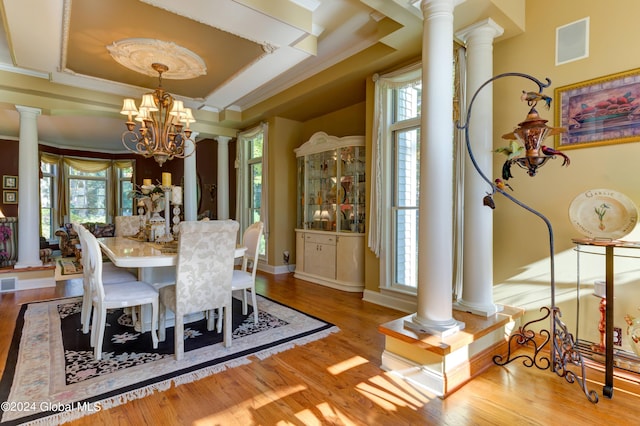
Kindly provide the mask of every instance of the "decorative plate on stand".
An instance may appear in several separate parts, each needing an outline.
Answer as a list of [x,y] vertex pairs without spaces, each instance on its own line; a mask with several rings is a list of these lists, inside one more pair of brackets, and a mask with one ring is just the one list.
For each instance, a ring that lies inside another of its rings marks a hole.
[[571,203],[569,209],[569,218],[575,229],[587,238],[613,240],[622,238],[633,230],[638,220],[638,213],[637,208],[633,201],[623,194],[609,189],[592,189],[579,194]]

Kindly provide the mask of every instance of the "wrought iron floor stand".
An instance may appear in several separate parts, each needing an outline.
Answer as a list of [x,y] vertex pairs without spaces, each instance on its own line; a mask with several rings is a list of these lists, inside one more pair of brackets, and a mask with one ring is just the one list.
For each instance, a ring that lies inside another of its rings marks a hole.
[[[467,108],[465,125],[458,124],[458,128],[464,130],[466,148],[473,166],[483,179],[492,187],[493,193],[487,196],[492,196],[497,192],[542,219],[547,226],[549,236],[551,307],[542,307],[543,314],[541,318],[525,323],[510,338],[506,357],[499,355],[494,356],[493,360],[495,364],[503,366],[519,359],[523,359],[523,365],[527,367],[536,367],[543,370],[549,368],[560,377],[564,377],[567,382],[578,384],[590,402],[598,403],[598,396],[596,391],[586,389],[586,370],[582,354],[576,350],[574,338],[561,318],[561,313],[555,302],[555,272],[553,227],[547,217],[523,203],[499,187],[485,175],[478,165],[474,157],[469,140],[469,126],[473,104],[480,91],[486,86],[496,80],[505,77],[521,77],[530,80],[539,86],[537,93],[541,94],[544,88],[549,87],[551,83],[547,77],[546,84],[529,75],[521,73],[504,73],[493,77],[481,85],[476,91]],[[533,348],[533,355],[519,353],[515,354],[512,350],[514,342],[521,346],[528,346]],[[532,324],[540,322],[550,318],[550,330],[542,329],[537,333],[530,328]],[[550,359],[541,352],[547,344],[550,344]],[[580,376],[571,370],[571,366],[580,367]]]

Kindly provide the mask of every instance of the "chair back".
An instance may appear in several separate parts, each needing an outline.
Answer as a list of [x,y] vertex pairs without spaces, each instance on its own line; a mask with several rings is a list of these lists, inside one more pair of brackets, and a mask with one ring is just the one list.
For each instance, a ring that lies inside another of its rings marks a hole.
[[133,236],[137,234],[140,230],[142,225],[143,216],[137,215],[132,216],[115,216],[115,237],[124,236]]
[[85,293],[90,293],[88,269],[86,264],[88,253],[86,238],[85,234],[89,232],[82,224],[73,223],[72,226],[74,231],[77,233],[80,244],[81,249],[81,253],[80,262],[83,269],[83,289]]
[[264,227],[263,222],[255,222],[246,229],[243,236],[243,245],[247,248],[244,255],[241,270],[248,272],[249,263],[251,263],[252,275],[255,279],[259,254],[259,249]]
[[82,249],[87,251],[83,256],[85,263],[82,267],[86,270],[85,281],[88,281],[88,285],[93,297],[97,299],[100,303],[104,300],[105,294],[102,279],[102,253],[98,242],[95,236],[85,229],[81,232],[84,235],[85,245]]
[[234,254],[239,226],[238,222],[230,220],[216,220],[214,221],[192,221],[180,223],[176,275],[176,315],[185,315],[193,312],[204,311],[223,306],[229,306],[231,302],[231,283],[234,266]]

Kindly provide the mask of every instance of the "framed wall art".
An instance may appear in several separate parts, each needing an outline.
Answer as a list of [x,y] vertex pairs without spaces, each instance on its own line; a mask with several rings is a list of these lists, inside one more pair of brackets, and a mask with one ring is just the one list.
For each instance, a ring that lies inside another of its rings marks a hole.
[[3,204],[17,204],[18,202],[18,192],[16,191],[8,190],[4,190],[3,193]]
[[640,68],[629,71],[610,75],[562,87],[555,88],[555,112],[556,126],[564,127],[567,131],[556,136],[556,148],[567,149],[640,141]]
[[17,189],[18,187],[18,178],[17,176],[7,175],[3,175],[3,189]]

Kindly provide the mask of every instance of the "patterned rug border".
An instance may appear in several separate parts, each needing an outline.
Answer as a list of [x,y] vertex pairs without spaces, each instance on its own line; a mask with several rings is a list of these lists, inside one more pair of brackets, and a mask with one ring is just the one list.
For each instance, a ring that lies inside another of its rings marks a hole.
[[[169,389],[172,385],[177,386],[195,381],[232,368],[254,362],[248,357],[255,357],[259,360],[263,360],[273,355],[323,338],[340,331],[335,325],[264,296],[258,295],[260,306],[260,299],[298,313],[321,323],[318,327],[281,339],[275,344],[269,343],[189,366],[146,380],[65,405],[64,412],[54,405],[52,405],[53,410],[6,421],[0,421],[0,425],[44,425],[65,423],[91,414],[98,410],[106,410],[149,395]],[[0,385],[0,402],[8,402],[17,369],[19,350],[25,324],[25,316],[29,305],[48,303],[63,304],[79,299],[79,297],[64,297],[48,300],[29,302],[22,305],[18,316]],[[54,400],[50,404],[55,404]]]

